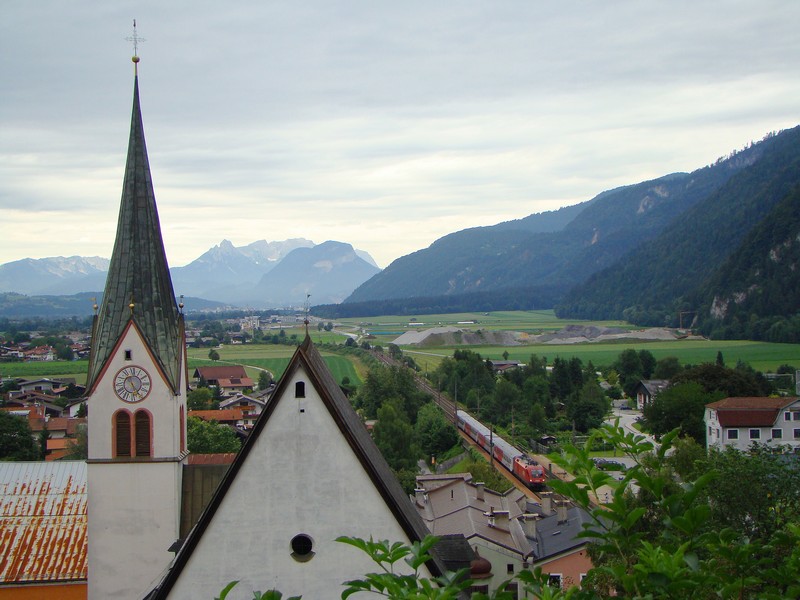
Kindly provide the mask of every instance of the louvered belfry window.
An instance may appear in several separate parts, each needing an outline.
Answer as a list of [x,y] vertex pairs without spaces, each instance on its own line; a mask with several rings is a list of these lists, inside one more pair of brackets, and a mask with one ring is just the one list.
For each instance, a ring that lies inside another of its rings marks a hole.
[[125,411],[120,411],[115,416],[115,456],[120,457],[131,457],[131,423],[130,414]]
[[151,455],[151,436],[150,415],[146,412],[141,410],[136,412],[135,417],[136,429],[135,433],[136,457],[146,457]]

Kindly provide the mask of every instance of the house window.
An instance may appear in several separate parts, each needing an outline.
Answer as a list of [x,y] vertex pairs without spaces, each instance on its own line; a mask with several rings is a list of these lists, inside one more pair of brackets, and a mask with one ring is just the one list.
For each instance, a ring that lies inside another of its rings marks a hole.
[[130,415],[127,411],[121,410],[114,415],[114,426],[113,430],[115,439],[114,442],[114,457],[131,457],[131,422]]
[[514,564],[512,563],[508,563],[507,566],[507,574],[513,574],[514,572]]
[[784,413],[784,420],[786,421],[790,421],[791,419],[791,412],[788,411]]
[[797,429],[797,428],[793,430],[793,435],[794,439],[800,439],[800,429]]
[[140,410],[135,413],[135,435],[136,457],[142,457],[151,456],[151,423],[150,414],[144,410]]
[[739,436],[739,432],[738,429],[729,429],[727,432],[727,439],[732,440],[738,440]]
[[562,576],[561,574],[549,574],[548,581],[548,585],[552,587],[561,588],[561,584]]
[[469,591],[472,593],[479,593],[488,594],[489,589],[489,585],[472,585],[474,586],[470,586]]
[[295,397],[298,398],[305,398],[305,382],[299,381],[295,383]]
[[131,361],[132,359],[132,352],[130,349],[126,349],[124,352],[124,359],[127,361]]
[[793,412],[793,420],[798,421],[800,421],[800,411],[797,411]]
[[772,438],[775,439],[782,439],[782,429],[776,428],[772,430]]
[[710,438],[712,435],[712,429],[709,425],[707,434]]
[[760,429],[750,429],[749,432],[749,437],[751,440],[760,439],[761,435],[761,433]]

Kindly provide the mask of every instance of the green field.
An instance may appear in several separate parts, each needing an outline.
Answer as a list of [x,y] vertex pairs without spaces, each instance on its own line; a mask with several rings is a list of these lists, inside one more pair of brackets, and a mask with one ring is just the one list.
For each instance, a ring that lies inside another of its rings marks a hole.
[[[733,367],[740,359],[761,372],[775,372],[780,365],[787,364],[800,367],[800,345],[742,341],[719,341],[684,339],[667,341],[622,341],[575,344],[535,344],[520,346],[468,346],[484,358],[500,360],[507,351],[509,359],[527,362],[532,354],[545,357],[551,362],[556,357],[567,358],[578,357],[585,363],[591,362],[598,367],[610,365],[625,348],[648,349],[657,359],[675,355],[684,365],[715,361],[718,352],[722,352],[726,364]],[[390,316],[336,320],[336,331],[328,332],[311,327],[309,333],[315,343],[344,343],[347,334],[365,334],[370,344],[386,346],[406,331],[442,326],[455,326],[467,330],[503,330],[536,333],[555,331],[571,324],[632,328],[630,324],[610,321],[596,322],[557,319],[551,310],[535,311],[505,311],[486,313],[465,313],[408,317]],[[245,366],[250,376],[257,380],[260,369],[268,369],[276,379],[282,374],[295,347],[286,345],[248,345],[227,345],[217,349],[221,364],[240,364]],[[74,377],[78,383],[84,383],[89,362],[84,360],[67,362],[58,361],[38,363],[0,363],[0,374],[4,377],[19,377],[34,378],[50,376]],[[322,352],[337,381],[347,376],[353,384],[359,384],[366,377],[366,367],[355,358]],[[444,357],[452,356],[454,350],[465,346],[416,347],[404,346],[403,351],[414,358],[423,371],[433,371]],[[208,358],[209,349],[189,349],[189,366],[191,370],[198,366],[215,364]],[[289,337],[295,333],[299,339],[305,335],[304,327],[300,326],[284,330]]]
[[[681,340],[669,341],[625,341],[618,342],[573,344],[540,344],[510,347],[496,346],[470,346],[485,359],[503,360],[503,352],[508,352],[509,360],[528,361],[533,354],[547,358],[550,364],[555,357],[566,358],[578,357],[585,364],[590,361],[598,367],[612,364],[624,349],[648,350],[658,359],[668,356],[676,356],[682,364],[696,364],[715,361],[718,352],[722,352],[725,363],[734,367],[739,359],[749,364],[755,369],[764,372],[775,372],[780,365],[787,364],[800,367],[800,345],[742,341]],[[444,357],[453,356],[453,351],[464,346],[448,346],[419,349],[409,346],[402,349],[424,369],[434,370]]]
[[[780,365],[787,364],[800,367],[800,345],[744,341],[718,341],[691,339],[681,340],[657,341],[623,340],[598,343],[568,344],[535,344],[520,346],[468,346],[484,358],[501,360],[504,352],[508,352],[509,359],[527,362],[532,354],[545,357],[551,362],[556,357],[567,358],[578,357],[586,364],[589,360],[597,367],[611,364],[625,348],[648,349],[658,359],[668,356],[676,356],[684,364],[696,364],[715,361],[718,352],[722,352],[726,364],[733,367],[740,359],[761,372],[775,372]],[[420,316],[415,323],[403,317],[382,317],[358,322],[363,329],[381,334],[375,336],[376,343],[388,344],[405,331],[426,329],[439,326],[457,326],[466,330],[505,330],[535,333],[554,331],[573,324],[632,329],[631,325],[623,322],[605,321],[595,322],[557,319],[552,310],[544,310]],[[451,356],[455,350],[466,346],[450,346],[430,347],[402,346],[403,351],[413,357],[424,371],[434,370],[444,357]],[[391,324],[395,335],[385,335]],[[351,325],[354,320],[341,320]],[[472,325],[466,321],[476,321]]]
[[[267,369],[276,380],[282,375],[295,348],[287,345],[238,345],[219,348],[220,361],[214,362],[208,358],[209,349],[190,349],[188,363],[191,378],[193,370],[199,366],[206,366],[232,364],[244,365],[249,376],[257,382],[261,369]],[[85,383],[88,369],[88,360],[76,361],[22,362],[0,363],[0,374],[3,378],[14,377],[23,377],[29,379],[48,377],[72,377],[80,384]],[[352,384],[359,386],[367,369],[363,365],[340,355],[322,352],[323,358],[337,381],[341,382],[347,376]]]

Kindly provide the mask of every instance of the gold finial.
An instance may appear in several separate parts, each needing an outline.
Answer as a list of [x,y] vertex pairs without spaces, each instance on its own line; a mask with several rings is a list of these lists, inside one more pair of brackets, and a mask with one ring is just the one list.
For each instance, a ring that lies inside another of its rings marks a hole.
[[129,304],[129,308],[132,316],[133,312],[135,305],[133,296],[132,296]]
[[93,306],[93,310],[95,315],[97,314],[98,310],[97,298],[95,297],[92,298]]
[[184,304],[183,302],[184,296],[182,293],[180,296],[180,301],[178,305],[180,310],[181,314],[183,313]]
[[143,38],[138,36],[137,29],[136,21],[134,18],[133,23],[133,32],[132,36],[126,37],[126,41],[132,42],[134,47],[134,54],[132,57],[132,61],[135,66],[135,71],[138,75],[138,64],[140,60],[138,53],[138,44],[141,42],[147,41]]

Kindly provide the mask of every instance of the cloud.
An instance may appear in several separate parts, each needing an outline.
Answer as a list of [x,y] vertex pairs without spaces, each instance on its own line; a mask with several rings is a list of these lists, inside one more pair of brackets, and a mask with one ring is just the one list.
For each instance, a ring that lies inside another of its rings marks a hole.
[[286,3],[138,2],[135,8],[96,0],[68,6],[53,0],[7,6],[0,32],[14,59],[0,62],[0,74],[7,83],[0,120],[0,214],[5,232],[0,241],[0,261],[64,254],[110,254],[122,181],[131,104],[130,19],[136,16],[141,37],[140,85],[148,148],[168,255],[174,266],[187,263],[224,237],[240,245],[259,239],[340,239],[370,252],[381,266],[458,229],[493,223],[586,200],[606,189],[701,166],[773,130],[797,125],[796,97],[800,97],[800,40],[795,31],[800,5],[786,2],[523,2]]

